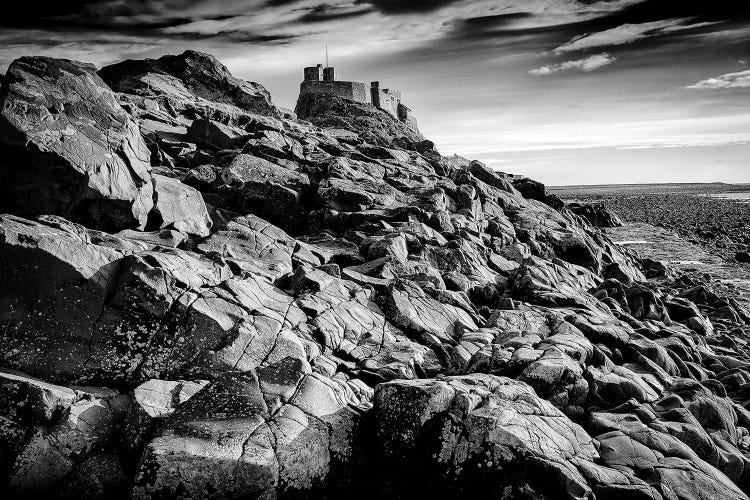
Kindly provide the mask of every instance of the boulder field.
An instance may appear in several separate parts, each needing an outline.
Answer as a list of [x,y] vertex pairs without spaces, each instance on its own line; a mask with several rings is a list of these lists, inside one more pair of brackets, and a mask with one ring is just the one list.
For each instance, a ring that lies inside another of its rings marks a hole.
[[0,489],[10,498],[168,499],[416,498],[623,499],[684,500],[747,499],[750,488],[750,318],[732,297],[721,296],[699,279],[683,276],[612,243],[597,227],[620,224],[604,207],[566,206],[536,181],[494,171],[479,162],[441,156],[430,141],[402,135],[384,111],[344,102],[317,103],[316,125],[274,105],[263,86],[238,79],[210,55],[190,51],[154,60],[128,61],[100,69],[80,62],[26,56],[12,63],[0,89],[0,422]]

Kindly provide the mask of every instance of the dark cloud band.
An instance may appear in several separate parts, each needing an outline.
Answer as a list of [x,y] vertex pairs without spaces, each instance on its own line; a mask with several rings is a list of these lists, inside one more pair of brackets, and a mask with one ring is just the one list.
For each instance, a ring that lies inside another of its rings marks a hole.
[[462,0],[360,0],[356,3],[364,3],[369,4],[382,12],[390,14],[412,13],[419,12],[428,12],[433,11],[450,4],[455,3]]

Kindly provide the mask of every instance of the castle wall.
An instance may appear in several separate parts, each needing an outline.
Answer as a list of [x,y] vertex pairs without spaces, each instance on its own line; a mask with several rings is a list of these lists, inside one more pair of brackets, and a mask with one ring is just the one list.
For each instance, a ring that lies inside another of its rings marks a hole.
[[411,116],[411,112],[410,108],[409,108],[400,102],[399,102],[397,107],[398,119],[401,121],[406,122],[409,118]]
[[301,83],[300,94],[324,94],[333,95],[363,103],[370,103],[370,98],[368,88],[364,83],[356,82],[334,81],[305,81]]
[[308,67],[304,68],[304,81],[321,81],[323,74],[323,67],[319,65],[314,67]]
[[393,117],[398,118],[398,114],[397,110],[400,99],[400,94],[392,91],[387,90],[385,91],[381,91],[381,96],[380,100],[382,109],[392,115]]
[[415,117],[410,115],[406,119],[402,120],[401,121],[407,125],[410,129],[418,133],[419,133],[419,130],[417,121]]
[[323,71],[323,80],[326,81],[336,81],[338,76],[335,70],[335,68],[331,67],[326,67]]
[[373,105],[385,111],[397,119],[399,119],[398,108],[401,98],[400,92],[387,89],[381,89],[378,82],[372,82],[371,87],[371,96]]

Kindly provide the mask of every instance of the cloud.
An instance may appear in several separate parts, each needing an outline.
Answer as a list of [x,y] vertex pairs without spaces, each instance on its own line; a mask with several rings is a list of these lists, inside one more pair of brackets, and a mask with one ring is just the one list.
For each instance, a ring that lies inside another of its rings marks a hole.
[[[602,7],[604,14],[596,20],[601,30],[614,28],[624,24],[640,24],[680,18],[689,19],[694,23],[713,22],[738,22],[750,19],[750,7],[746,2],[735,0],[683,0],[679,1],[671,0],[638,0],[634,2],[623,2],[619,4],[606,0],[593,1],[585,0],[587,4]],[[612,8],[605,7],[612,3]]]
[[390,14],[396,14],[420,12],[428,12],[433,11],[458,1],[459,0],[360,0],[356,3],[363,3],[370,4],[382,12]]
[[689,24],[690,19],[669,19],[665,20],[634,24],[625,24],[606,30],[577,36],[567,43],[556,48],[553,52],[557,54],[561,54],[588,49],[629,44],[644,39],[663,36],[708,27],[717,23],[711,22],[705,22]]
[[306,23],[318,23],[349,18],[362,16],[373,12],[372,6],[361,6],[345,4],[343,5],[335,5],[322,4],[304,9],[299,9],[307,12],[296,21]]
[[750,70],[746,70],[740,72],[730,73],[701,81],[693,85],[686,87],[689,89],[697,89],[701,90],[708,89],[722,89],[745,88],[750,88]]
[[585,72],[591,72],[610,64],[616,60],[616,58],[605,53],[594,55],[583,59],[568,61],[559,64],[542,66],[542,67],[530,70],[529,73],[536,76],[544,76],[571,69],[576,69]]
[[598,32],[586,34],[576,37],[567,43],[554,49],[554,53],[560,54],[587,49],[595,47],[620,45],[634,42],[635,41],[650,36],[658,30],[672,25],[675,22],[665,21],[657,21],[655,22],[636,24],[626,24],[610,29]]
[[0,25],[8,27],[75,27],[100,28],[119,27],[133,29],[148,27],[153,28],[173,25],[190,20],[190,11],[181,0],[144,0],[136,2],[123,0],[76,0],[70,1],[48,0],[25,0],[11,9],[7,9],[0,20]]
[[[287,17],[293,10],[301,5],[310,9],[322,2],[315,0],[64,0],[25,0],[11,10],[6,10],[0,18],[0,26],[11,27],[41,27],[53,29],[85,28],[93,30],[131,32],[141,29],[155,29],[178,26],[196,21],[217,20],[217,21],[239,17],[252,17],[262,13],[277,17],[280,25],[287,21]],[[330,3],[352,5],[351,0],[329,0]],[[337,7],[337,5],[323,5],[322,9]]]

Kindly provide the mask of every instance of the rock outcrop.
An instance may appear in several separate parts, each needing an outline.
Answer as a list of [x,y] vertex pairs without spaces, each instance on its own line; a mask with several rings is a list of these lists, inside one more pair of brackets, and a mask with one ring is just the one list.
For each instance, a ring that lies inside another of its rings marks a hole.
[[[2,156],[4,204],[0,224],[0,488],[14,498],[408,498],[445,495],[489,498],[654,499],[746,499],[750,488],[750,359],[748,311],[698,279],[678,275],[611,242],[597,227],[604,215],[572,212],[539,183],[492,171],[480,162],[443,158],[430,142],[404,133],[395,122],[356,108],[321,110],[312,123],[278,113],[263,90],[235,79],[214,60],[198,53],[105,67],[100,73],[120,93],[115,96],[89,65],[37,58],[14,61],[3,85],[3,148],[14,156]],[[35,165],[51,175],[32,175],[15,165]]]
[[584,218],[593,226],[603,228],[617,227],[622,226],[622,222],[617,215],[608,210],[603,204],[575,203],[571,203],[566,206],[570,211]]
[[104,67],[99,71],[99,75],[114,90],[134,97],[138,103],[146,106],[150,103],[158,104],[156,112],[179,113],[185,115],[213,115],[205,118],[214,118],[223,113],[227,117],[239,117],[242,111],[276,117],[282,114],[271,101],[270,93],[261,85],[253,82],[248,82],[234,77],[225,66],[209,54],[189,50],[179,55],[167,55],[157,59],[130,60]]
[[361,103],[331,95],[323,95],[309,94],[300,96],[295,111],[299,118],[307,120],[320,127],[333,128],[339,128],[354,131],[364,140],[374,145],[389,147],[394,140],[404,138],[408,140],[418,142],[425,139],[418,131],[397,120],[393,119],[389,114],[366,103]]
[[111,230],[144,226],[153,203],[148,150],[136,124],[118,103],[114,94],[97,75],[93,66],[76,62],[42,57],[26,57],[14,61],[9,67],[0,97],[0,210],[30,217],[45,214],[60,215],[72,220]]

